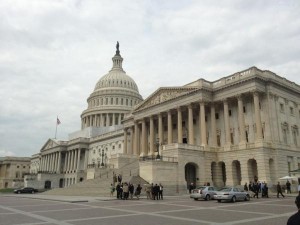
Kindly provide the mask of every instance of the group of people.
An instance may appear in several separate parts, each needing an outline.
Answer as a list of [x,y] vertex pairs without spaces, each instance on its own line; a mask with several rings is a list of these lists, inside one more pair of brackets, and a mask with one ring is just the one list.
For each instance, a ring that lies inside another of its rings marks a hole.
[[255,197],[258,198],[260,193],[262,198],[264,197],[269,198],[268,192],[269,188],[268,189],[267,183],[263,182],[255,181],[254,182],[250,181],[249,184],[245,183],[244,188],[245,191],[250,191],[254,193],[252,197],[255,198]]
[[148,200],[163,200],[163,187],[161,183],[158,184],[160,185],[155,184],[154,186],[153,182],[151,185],[146,185],[145,188],[146,195]]
[[[117,176],[115,173],[113,176],[113,183],[111,183],[110,190],[110,197],[114,196],[114,192],[116,191],[117,195],[116,194],[117,199],[122,199],[124,200],[133,199],[133,195],[134,197],[135,195],[138,200],[141,194],[142,188],[140,184],[138,184],[136,188],[135,188],[133,184],[129,182],[122,182],[122,175],[120,174]],[[163,187],[161,183],[159,183],[159,185],[155,184],[154,186],[153,182],[151,185],[145,185],[145,191],[147,198],[147,199],[158,200],[163,199]]]
[[136,196],[138,200],[141,193],[142,188],[140,184],[138,184],[136,188],[135,188],[133,184],[125,182],[123,183],[118,182],[120,183],[117,183],[116,187],[112,184],[111,183],[110,190],[110,194],[111,198],[113,196],[115,191],[116,191],[117,195],[117,199],[121,199],[126,200],[131,199],[132,201],[134,195],[135,196]]

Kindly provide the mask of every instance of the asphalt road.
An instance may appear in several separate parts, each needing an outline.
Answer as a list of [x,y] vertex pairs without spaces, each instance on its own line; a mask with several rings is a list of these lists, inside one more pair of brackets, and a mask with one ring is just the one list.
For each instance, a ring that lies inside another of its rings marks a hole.
[[202,225],[213,224],[274,225],[281,225],[286,224],[288,217],[297,211],[294,202],[295,197],[261,199],[252,199],[248,202],[226,203],[219,203],[214,200],[208,201],[201,200],[195,201],[187,196],[175,197],[167,197],[163,200],[148,200],[144,199],[136,200],[112,200],[106,201],[90,198],[88,202],[83,200],[71,203],[70,198],[64,199],[63,197],[53,200],[36,199],[34,195],[29,196],[21,195],[14,195],[6,196],[0,195],[0,225],[52,225],[56,224],[63,225],[146,225]]

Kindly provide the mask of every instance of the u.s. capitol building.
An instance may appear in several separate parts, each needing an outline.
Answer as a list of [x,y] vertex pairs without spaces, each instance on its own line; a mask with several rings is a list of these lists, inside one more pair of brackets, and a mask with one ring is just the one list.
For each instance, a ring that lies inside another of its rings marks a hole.
[[113,174],[125,172],[128,180],[131,176],[137,176],[150,183],[162,183],[175,193],[186,193],[187,185],[192,182],[198,185],[208,182],[216,186],[233,185],[237,186],[253,180],[256,175],[260,181],[265,181],[270,186],[276,184],[279,178],[300,167],[299,131],[300,121],[300,86],[270,71],[252,67],[212,82],[202,79],[177,87],[160,87],[143,101],[135,82],[122,68],[122,59],[118,45],[113,61],[113,68],[97,82],[93,91],[87,99],[88,107],[81,113],[81,130],[70,134],[68,141],[49,139],[41,149],[39,153],[32,156],[31,165],[31,175],[27,177],[27,184],[39,188],[50,188],[67,187],[92,180],[99,179],[105,175],[108,180]]

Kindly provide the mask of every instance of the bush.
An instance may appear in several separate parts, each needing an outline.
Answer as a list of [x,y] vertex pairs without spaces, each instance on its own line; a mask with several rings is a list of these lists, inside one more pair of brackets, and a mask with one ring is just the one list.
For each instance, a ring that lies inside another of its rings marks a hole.
[[14,189],[10,188],[3,188],[5,189],[0,189],[0,193],[13,193]]

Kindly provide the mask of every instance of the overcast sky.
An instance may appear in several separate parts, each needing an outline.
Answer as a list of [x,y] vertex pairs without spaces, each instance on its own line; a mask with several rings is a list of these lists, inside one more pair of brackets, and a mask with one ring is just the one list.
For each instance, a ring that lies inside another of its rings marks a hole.
[[120,1],[108,0],[91,1],[21,0],[0,0],[0,156],[29,156],[39,152],[44,143],[50,138],[54,138],[57,114],[62,124],[58,125],[57,139],[67,140],[68,134],[80,129],[80,115],[87,107],[87,98],[92,92],[98,80],[112,68],[111,58],[115,55],[116,42],[119,41],[121,54],[124,59],[123,68],[137,83],[141,95],[145,98],[161,86],[180,86],[201,78],[211,81],[254,66],[264,70],[270,70],[300,85],[300,1],[279,0],[207,1],[178,0],[160,1],[124,0]]

